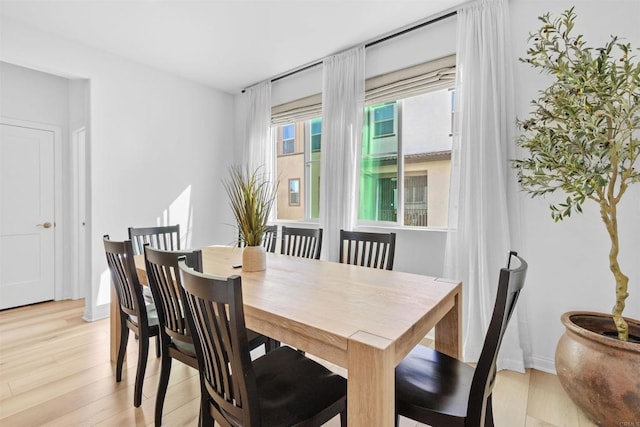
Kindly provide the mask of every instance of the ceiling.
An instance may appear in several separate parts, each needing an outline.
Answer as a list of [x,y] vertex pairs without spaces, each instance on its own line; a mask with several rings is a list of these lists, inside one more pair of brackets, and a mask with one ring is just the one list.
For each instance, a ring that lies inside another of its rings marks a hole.
[[302,0],[275,1],[271,0],[172,0],[83,0],[0,0],[0,15],[50,33],[145,64],[230,93],[236,93],[248,86],[406,26],[462,4],[467,0]]

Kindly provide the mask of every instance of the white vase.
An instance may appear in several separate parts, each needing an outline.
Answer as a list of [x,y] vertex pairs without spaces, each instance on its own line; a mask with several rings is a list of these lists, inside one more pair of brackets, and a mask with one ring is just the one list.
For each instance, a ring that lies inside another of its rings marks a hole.
[[242,258],[242,270],[248,272],[253,272],[262,271],[266,269],[266,256],[265,247],[261,246],[248,246],[244,248]]

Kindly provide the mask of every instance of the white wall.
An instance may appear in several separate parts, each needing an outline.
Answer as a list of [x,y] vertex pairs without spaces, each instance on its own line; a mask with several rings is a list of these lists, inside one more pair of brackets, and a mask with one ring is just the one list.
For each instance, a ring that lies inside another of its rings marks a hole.
[[0,76],[2,80],[0,86],[0,114],[6,117],[49,124],[62,128],[65,135],[68,131],[69,112],[68,99],[69,83],[68,79],[2,62],[0,62]]
[[225,224],[231,223],[220,182],[222,172],[233,157],[233,97],[229,95],[52,35],[43,33],[3,17],[0,27],[0,60],[64,76],[87,78],[91,81],[90,108],[91,112],[89,232],[91,241],[91,283],[87,299],[86,319],[94,319],[108,315],[109,285],[102,241],[102,234],[110,234],[112,239],[125,239],[127,227],[179,222],[189,248],[233,241],[233,229]]

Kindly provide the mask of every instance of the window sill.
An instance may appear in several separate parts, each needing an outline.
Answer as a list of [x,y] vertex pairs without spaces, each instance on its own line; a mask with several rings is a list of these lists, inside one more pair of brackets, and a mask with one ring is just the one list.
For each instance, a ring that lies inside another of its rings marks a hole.
[[378,222],[358,222],[356,225],[356,230],[361,229],[366,229],[385,230],[407,232],[409,231],[414,232],[444,232],[446,233],[449,229],[445,227],[425,227],[405,226],[391,223],[387,224],[382,224]]
[[269,221],[269,225],[292,226],[299,226],[297,225],[312,227],[318,227],[319,223],[319,220],[310,219],[300,220],[294,220],[278,219],[270,222]]

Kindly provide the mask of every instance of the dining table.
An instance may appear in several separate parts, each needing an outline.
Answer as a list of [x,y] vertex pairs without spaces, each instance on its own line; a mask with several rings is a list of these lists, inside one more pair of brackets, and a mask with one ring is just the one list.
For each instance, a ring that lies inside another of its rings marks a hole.
[[[202,249],[204,273],[218,277],[241,276],[246,326],[251,329],[346,369],[348,382],[347,401],[348,425],[352,427],[395,426],[395,366],[435,327],[435,349],[456,358],[461,357],[461,282],[454,280],[402,272],[376,269],[360,266],[267,253],[265,271],[247,272],[237,267],[242,261],[242,248],[223,246],[211,246]],[[119,319],[117,308],[111,306],[111,359],[115,360],[119,338]],[[135,256],[135,262],[140,283],[147,284],[144,256]]]

